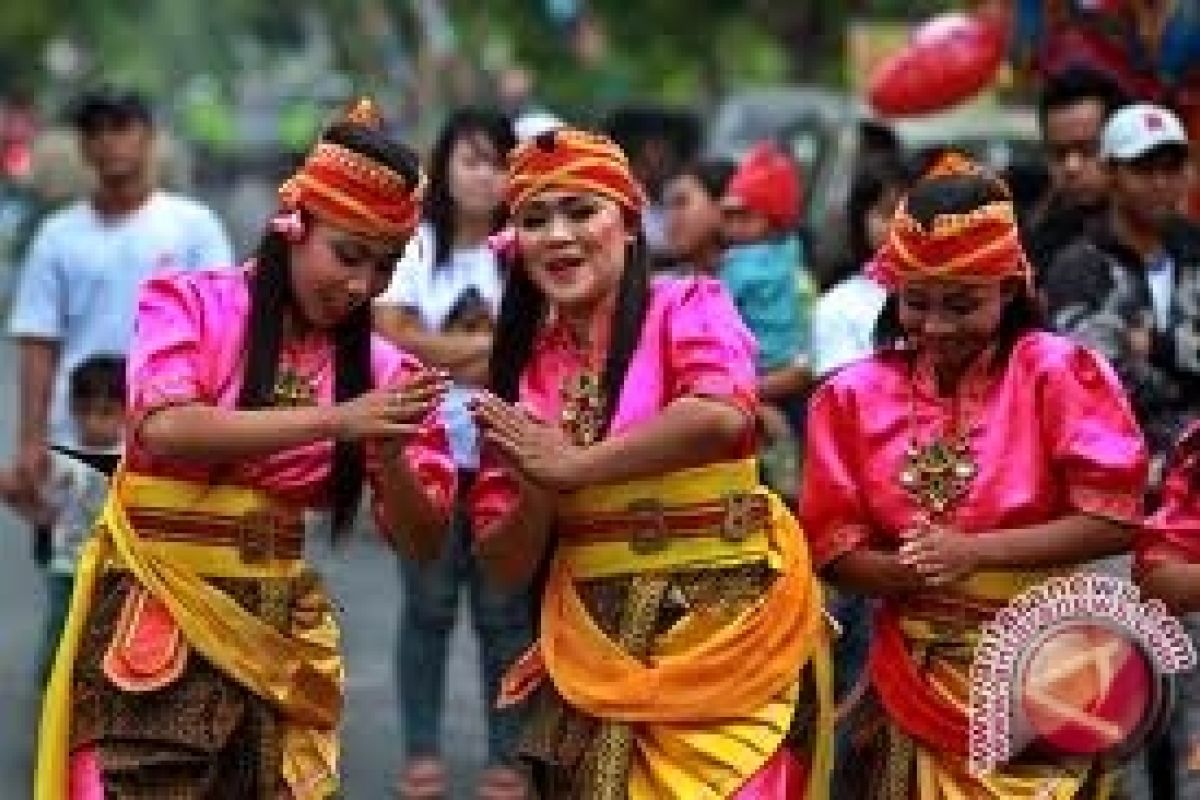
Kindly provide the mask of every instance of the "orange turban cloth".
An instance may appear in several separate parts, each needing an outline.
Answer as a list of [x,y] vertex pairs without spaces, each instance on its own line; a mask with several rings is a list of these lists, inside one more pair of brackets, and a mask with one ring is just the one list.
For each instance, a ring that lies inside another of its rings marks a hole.
[[[364,154],[332,142],[320,141],[310,153],[302,167],[279,188],[280,203],[287,212],[303,208],[329,224],[360,235],[391,240],[407,239],[415,229],[421,217],[421,204],[426,182],[424,174],[414,186],[396,171]],[[372,101],[363,99],[343,117],[341,121],[382,130],[382,119]]]
[[730,180],[725,194],[739,200],[744,207],[765,216],[778,231],[795,227],[799,220],[802,208],[801,184],[796,165],[771,142],[761,142],[747,154]]
[[508,177],[505,199],[510,211],[514,211],[541,192],[553,189],[595,193],[614,201],[629,213],[639,214],[645,203],[644,192],[632,173],[626,155],[618,145],[606,136],[571,128],[558,128],[521,143],[508,157]]
[[[900,203],[890,224],[886,240],[867,267],[867,274],[888,289],[894,290],[914,280],[941,279],[980,283],[995,282],[1014,277],[1019,278],[1029,287],[1032,280],[1032,268],[1021,244],[1014,205],[1010,199],[994,201],[965,213],[938,215],[927,228],[908,213],[907,198]],[[943,157],[922,180],[958,175],[987,175],[978,167],[956,152]]]

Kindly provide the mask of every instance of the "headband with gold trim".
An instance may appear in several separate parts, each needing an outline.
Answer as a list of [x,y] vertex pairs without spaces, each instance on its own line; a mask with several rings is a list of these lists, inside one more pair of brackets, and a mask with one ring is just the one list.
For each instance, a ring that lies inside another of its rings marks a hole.
[[626,155],[620,147],[608,137],[578,129],[560,128],[521,143],[510,155],[508,161],[508,180],[505,199],[510,211],[517,209],[539,193],[551,189],[561,189],[591,192],[607,197],[633,213],[640,213],[646,200],[642,189],[632,174]]
[[[394,170],[361,153],[332,142],[322,141],[315,146],[301,168],[279,187],[280,202],[286,210],[303,208],[326,222],[354,233],[379,238],[400,239],[409,237],[419,222],[426,180],[423,172],[415,186]],[[377,129],[382,129],[382,118],[376,106],[365,97],[344,114],[340,121]]]
[[[1014,277],[1019,278],[1028,286],[1032,279],[1032,268],[1020,241],[1015,209],[1011,199],[997,200],[965,213],[939,215],[926,227],[908,213],[907,198],[901,201],[889,226],[887,237],[867,268],[868,275],[887,288],[894,290],[914,280],[941,279],[975,283],[995,282]],[[1004,189],[1005,198],[1009,197],[1007,187],[961,155],[953,153],[945,156],[923,177],[922,181],[957,175],[977,175],[991,180]]]

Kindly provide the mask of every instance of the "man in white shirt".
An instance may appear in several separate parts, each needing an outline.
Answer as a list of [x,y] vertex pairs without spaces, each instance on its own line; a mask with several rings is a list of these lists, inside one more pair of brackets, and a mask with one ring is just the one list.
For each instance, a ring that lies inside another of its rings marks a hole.
[[96,353],[125,354],[129,349],[138,286],[146,277],[161,271],[208,268],[232,264],[233,255],[225,231],[213,212],[198,202],[156,189],[152,165],[155,130],[149,105],[138,93],[105,88],[83,96],[73,109],[72,122],[79,134],[82,154],[97,178],[93,195],[53,214],[44,221],[32,240],[15,297],[8,332],[17,342],[20,359],[20,431],[15,473],[19,488],[33,498],[46,479],[49,446],[79,447],[79,434],[68,408],[68,376],[75,367]]

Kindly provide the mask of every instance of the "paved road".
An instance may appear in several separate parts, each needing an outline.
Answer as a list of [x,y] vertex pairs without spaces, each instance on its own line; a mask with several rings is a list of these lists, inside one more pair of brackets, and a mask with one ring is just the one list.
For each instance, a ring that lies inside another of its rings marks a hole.
[[[364,531],[335,553],[323,544],[314,545],[312,555],[328,579],[330,587],[343,611],[343,636],[347,654],[349,683],[344,742],[344,796],[350,800],[387,798],[400,753],[393,673],[399,586],[394,558]],[[33,567],[24,528],[5,510],[0,507],[0,800],[28,798],[37,704],[33,673],[44,597],[39,574]],[[475,646],[462,624],[453,643],[444,741],[456,775],[455,797],[470,798],[471,777],[482,761],[485,751]],[[0,341],[0,460],[7,461],[16,427],[16,366],[11,349]]]

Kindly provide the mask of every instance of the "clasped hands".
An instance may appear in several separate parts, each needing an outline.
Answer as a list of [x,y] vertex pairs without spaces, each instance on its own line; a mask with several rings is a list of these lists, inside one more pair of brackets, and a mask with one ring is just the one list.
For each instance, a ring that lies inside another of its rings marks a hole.
[[900,562],[913,570],[930,586],[942,586],[954,583],[968,577],[980,568],[977,537],[968,536],[951,527],[925,520],[902,532],[903,541],[897,553]]
[[559,427],[537,419],[522,405],[507,402],[488,392],[482,392],[471,400],[471,410],[484,442],[492,446],[525,483],[550,491],[568,491],[579,488],[588,482],[590,469],[588,459],[589,449],[574,444]]

